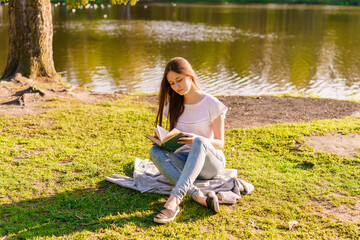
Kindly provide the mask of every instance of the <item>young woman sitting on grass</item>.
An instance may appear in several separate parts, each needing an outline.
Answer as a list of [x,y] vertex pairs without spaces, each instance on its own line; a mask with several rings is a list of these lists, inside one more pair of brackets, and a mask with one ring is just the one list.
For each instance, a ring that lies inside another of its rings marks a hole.
[[196,179],[211,179],[217,175],[225,166],[225,159],[222,149],[224,145],[224,120],[227,109],[218,99],[204,92],[199,88],[196,75],[192,67],[186,59],[177,57],[170,60],[166,66],[161,84],[159,96],[159,106],[156,121],[156,125],[162,125],[163,115],[169,120],[170,126],[170,130],[176,128],[184,134],[184,137],[180,138],[178,143],[186,144],[173,153],[154,145],[150,150],[150,158],[162,174],[165,177],[175,185],[169,198],[162,209],[158,212],[154,218],[155,223],[166,223],[172,221],[179,212],[179,205],[186,194],[198,203],[211,209],[216,212],[220,211],[218,198],[213,191],[206,196],[198,189],[193,184]]

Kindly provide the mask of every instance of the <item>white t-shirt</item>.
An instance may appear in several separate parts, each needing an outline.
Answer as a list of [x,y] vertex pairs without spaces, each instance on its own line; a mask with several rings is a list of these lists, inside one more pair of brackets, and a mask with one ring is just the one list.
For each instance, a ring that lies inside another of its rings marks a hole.
[[[199,102],[195,104],[184,104],[184,112],[179,118],[177,123],[176,128],[182,132],[186,132],[191,133],[211,139],[215,137],[211,127],[211,123],[221,114],[225,115],[227,111],[227,107],[223,104],[216,98],[210,95],[206,94],[203,99]],[[176,151],[189,151],[190,146],[186,145]],[[168,104],[164,110],[164,114],[168,119]]]

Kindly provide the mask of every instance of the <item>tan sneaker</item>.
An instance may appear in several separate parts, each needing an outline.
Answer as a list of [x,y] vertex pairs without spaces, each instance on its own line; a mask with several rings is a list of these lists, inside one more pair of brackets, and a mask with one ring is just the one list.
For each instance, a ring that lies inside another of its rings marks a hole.
[[170,222],[174,220],[176,216],[179,212],[180,209],[178,205],[175,211],[170,209],[168,209],[164,207],[161,209],[159,211],[155,216],[154,218],[154,222],[161,224],[164,224]]
[[217,196],[214,191],[212,191],[207,194],[207,196],[206,203],[208,208],[209,208],[217,213],[219,213],[220,212],[219,201]]

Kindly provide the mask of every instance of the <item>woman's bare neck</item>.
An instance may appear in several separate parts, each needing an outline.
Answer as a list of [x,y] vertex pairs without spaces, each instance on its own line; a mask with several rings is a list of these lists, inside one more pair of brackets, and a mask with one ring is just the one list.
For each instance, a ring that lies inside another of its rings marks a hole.
[[184,96],[184,104],[195,104],[199,102],[204,98],[206,94],[201,90],[197,89],[190,91],[185,95]]

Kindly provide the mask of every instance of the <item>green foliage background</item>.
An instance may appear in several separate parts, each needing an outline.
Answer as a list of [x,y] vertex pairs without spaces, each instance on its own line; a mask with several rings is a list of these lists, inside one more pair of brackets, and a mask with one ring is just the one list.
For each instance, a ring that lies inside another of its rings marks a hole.
[[[161,0],[157,1],[149,0],[141,0],[139,2],[180,2],[189,3],[193,2],[214,3],[222,3],[226,2],[233,3],[259,3],[264,4],[268,3],[289,4],[315,4],[338,5],[353,5],[357,6],[360,5],[360,0],[178,0],[174,1],[170,0]],[[125,4],[129,3],[132,5],[136,4],[139,0],[56,0],[52,0],[51,3],[65,3],[71,8],[78,8],[87,4],[87,3],[96,4]],[[8,0],[0,0],[0,3],[8,2]]]
[[[193,2],[216,3],[222,3],[226,2],[233,3],[259,3],[263,4],[270,3],[276,3],[283,4],[281,3],[292,4],[317,4],[340,5],[360,5],[360,0],[174,0],[176,1],[170,0],[161,0],[157,1],[149,0],[140,0],[140,2]],[[106,3],[115,4],[125,4],[129,1],[125,0],[54,0],[51,2],[63,2],[67,3],[70,7],[79,7],[84,5],[90,2],[96,4]],[[138,0],[130,0],[129,4],[135,4]]]
[[[292,4],[316,4],[339,5],[356,5],[356,6],[360,5],[360,0],[178,0],[174,1],[170,0],[161,0],[157,1],[149,0],[140,0],[140,2],[193,2],[216,3],[222,3],[226,2],[233,3],[259,3],[263,4],[270,3],[276,3],[283,4],[281,3]],[[77,8],[86,5],[87,3],[98,4],[106,3],[115,4],[127,4],[128,2],[132,5],[136,4],[137,0],[129,0],[131,1],[125,0],[53,0],[50,2],[54,3],[63,2],[67,4],[72,8]],[[8,0],[0,0],[0,2],[8,2]]]

